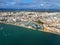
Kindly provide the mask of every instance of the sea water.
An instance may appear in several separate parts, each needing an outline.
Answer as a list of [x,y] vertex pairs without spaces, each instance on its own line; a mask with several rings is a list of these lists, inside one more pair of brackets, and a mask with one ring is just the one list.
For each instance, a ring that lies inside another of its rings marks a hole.
[[0,45],[60,45],[60,36],[58,35],[53,34],[39,31],[26,28],[15,26],[6,24],[0,23]]

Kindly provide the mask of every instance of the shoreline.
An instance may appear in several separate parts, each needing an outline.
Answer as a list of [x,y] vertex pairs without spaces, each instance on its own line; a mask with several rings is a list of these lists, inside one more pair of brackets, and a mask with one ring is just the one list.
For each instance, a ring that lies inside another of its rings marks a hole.
[[[25,28],[29,29],[36,30],[36,29],[25,27],[27,26],[21,26],[13,24],[8,23],[4,23],[0,22],[0,24],[6,24],[16,26]],[[53,34],[60,35],[60,34],[55,32],[50,32],[48,29],[47,31],[41,30],[37,30],[40,31],[45,32]]]

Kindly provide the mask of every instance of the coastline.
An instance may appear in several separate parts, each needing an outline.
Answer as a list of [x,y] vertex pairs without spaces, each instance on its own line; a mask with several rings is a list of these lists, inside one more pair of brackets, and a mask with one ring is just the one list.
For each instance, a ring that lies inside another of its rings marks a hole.
[[[0,24],[5,24],[15,26],[21,27],[34,30],[35,31],[37,30],[35,29],[26,27],[27,26],[21,26],[13,24],[5,23],[0,22]],[[59,33],[53,32],[48,31],[50,30],[46,31],[42,30],[38,30],[36,31],[38,31],[42,32],[40,31],[44,32],[53,34],[60,35]]]
[[[0,12],[0,23],[3,23],[12,25],[19,26],[31,29],[40,31],[52,33],[56,34],[60,34],[60,30],[59,32],[60,26],[59,28],[60,24],[59,21],[60,23],[60,17],[59,19],[60,15],[60,12]],[[57,15],[58,15],[58,16],[57,17]]]

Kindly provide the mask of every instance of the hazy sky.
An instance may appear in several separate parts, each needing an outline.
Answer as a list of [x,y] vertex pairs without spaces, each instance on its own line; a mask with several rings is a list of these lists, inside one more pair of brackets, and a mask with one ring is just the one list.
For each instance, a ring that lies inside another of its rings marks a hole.
[[60,0],[0,0],[0,8],[31,8],[44,9],[60,9]]

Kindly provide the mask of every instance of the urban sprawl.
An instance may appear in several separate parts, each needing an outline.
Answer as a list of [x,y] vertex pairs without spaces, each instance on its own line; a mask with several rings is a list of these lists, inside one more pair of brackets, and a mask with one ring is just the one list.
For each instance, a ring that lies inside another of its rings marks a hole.
[[13,25],[20,26],[24,27],[29,28],[40,31],[48,32],[56,34],[60,34],[60,12],[29,12],[24,11],[20,12],[0,12],[0,23],[10,24]]

